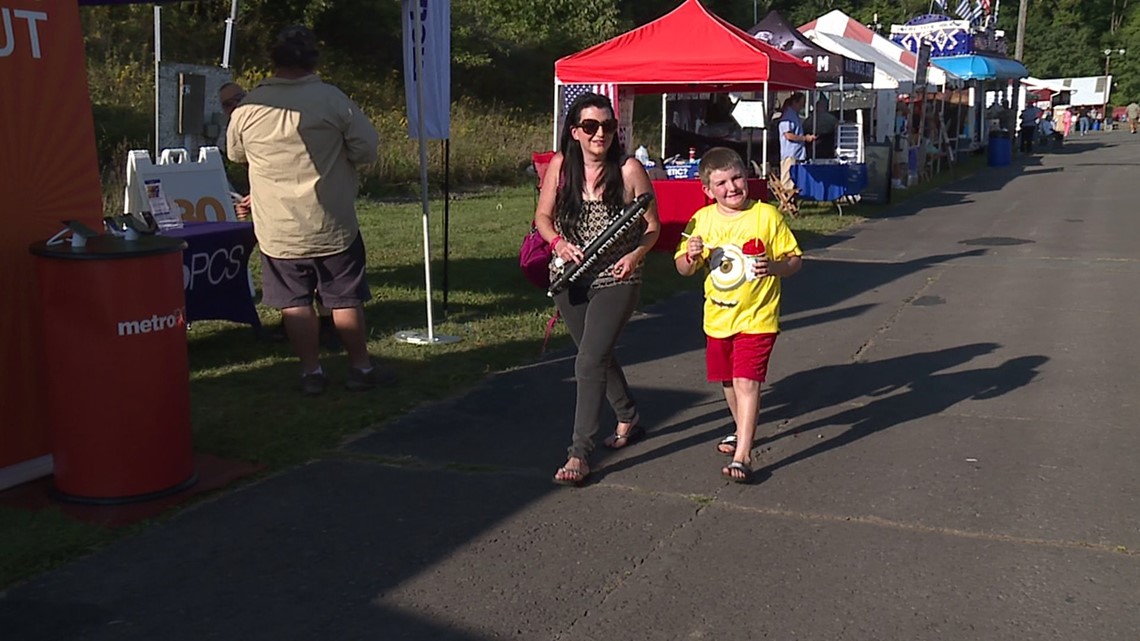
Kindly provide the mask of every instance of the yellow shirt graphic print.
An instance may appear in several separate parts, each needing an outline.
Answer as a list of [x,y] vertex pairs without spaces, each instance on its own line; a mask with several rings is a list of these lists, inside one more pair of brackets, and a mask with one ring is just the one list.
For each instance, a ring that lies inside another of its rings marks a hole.
[[[696,211],[685,231],[686,236],[701,236],[705,247],[703,257],[707,271],[704,286],[704,330],[707,335],[716,338],[725,338],[740,333],[773,333],[779,331],[780,278],[773,276],[750,279],[751,257],[762,254],[773,260],[802,253],[794,236],[777,208],[764,203],[755,203],[748,209],[730,216],[720,213],[713,204]],[[684,256],[686,241],[683,237],[674,256]]]

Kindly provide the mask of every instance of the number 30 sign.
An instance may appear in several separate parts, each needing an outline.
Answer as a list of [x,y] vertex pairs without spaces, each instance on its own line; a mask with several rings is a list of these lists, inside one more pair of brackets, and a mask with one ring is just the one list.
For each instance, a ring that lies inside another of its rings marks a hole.
[[127,164],[127,184],[124,202],[124,214],[150,210],[143,181],[160,179],[164,194],[174,205],[173,212],[186,222],[235,221],[236,216],[220,153],[216,147],[205,147],[200,150],[198,161],[189,161],[187,151],[179,149],[164,150],[158,164],[152,163],[149,153],[143,149],[129,152]]
[[175,198],[174,202],[179,209],[178,215],[184,222],[207,222],[227,220],[226,209],[217,198],[210,196],[205,196],[194,202],[181,198]]

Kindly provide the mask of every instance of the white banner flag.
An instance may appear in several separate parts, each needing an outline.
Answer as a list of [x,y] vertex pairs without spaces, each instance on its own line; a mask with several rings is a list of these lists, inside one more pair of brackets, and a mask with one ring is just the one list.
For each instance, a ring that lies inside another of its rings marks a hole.
[[415,32],[418,11],[420,24],[419,40],[423,74],[422,83],[424,130],[425,138],[442,140],[450,138],[450,0],[402,0],[404,67],[406,101],[410,137],[415,139],[419,137],[417,101],[417,76],[415,50],[417,39]]

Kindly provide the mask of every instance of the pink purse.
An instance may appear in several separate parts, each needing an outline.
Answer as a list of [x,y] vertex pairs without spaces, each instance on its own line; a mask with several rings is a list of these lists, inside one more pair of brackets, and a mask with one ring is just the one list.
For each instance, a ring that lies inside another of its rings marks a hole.
[[519,254],[519,264],[525,278],[535,286],[542,289],[546,289],[550,286],[549,271],[549,265],[552,258],[553,249],[541,236],[532,222],[531,231],[524,237]]

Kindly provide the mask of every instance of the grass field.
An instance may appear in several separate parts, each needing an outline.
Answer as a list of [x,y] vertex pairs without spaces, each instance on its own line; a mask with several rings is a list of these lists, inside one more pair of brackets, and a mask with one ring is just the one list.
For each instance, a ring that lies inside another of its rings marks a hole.
[[[375,298],[366,306],[371,351],[394,366],[402,377],[398,386],[369,393],[350,393],[340,388],[348,367],[343,355],[325,354],[324,365],[333,382],[325,396],[310,398],[298,394],[299,368],[286,343],[255,339],[249,327],[220,322],[196,322],[188,333],[195,449],[219,456],[265,464],[270,473],[323,455],[351,435],[369,429],[383,429],[384,422],[424,402],[459,394],[488,375],[538,358],[552,305],[544,294],[523,280],[517,266],[517,249],[535,211],[532,188],[507,189],[453,199],[450,205],[447,314],[442,310],[442,201],[431,202],[432,272],[437,333],[460,336],[461,342],[433,347],[413,346],[393,340],[397,330],[426,329],[421,204],[361,201],[359,211],[369,258],[368,278]],[[146,526],[114,530],[76,523],[54,511],[32,513],[0,508],[0,589]],[[804,246],[866,217],[880,216],[886,208],[849,207],[841,218],[831,206],[806,207],[790,224]],[[641,305],[649,305],[683,288],[699,288],[700,279],[678,277],[667,254],[653,253],[647,261]],[[923,186],[896,194],[903,199],[942,185],[954,177],[945,173]],[[559,323],[550,343],[555,348],[569,344],[564,327]],[[260,307],[263,323],[278,324],[277,312]],[[955,172],[960,177],[982,166],[975,158]]]

